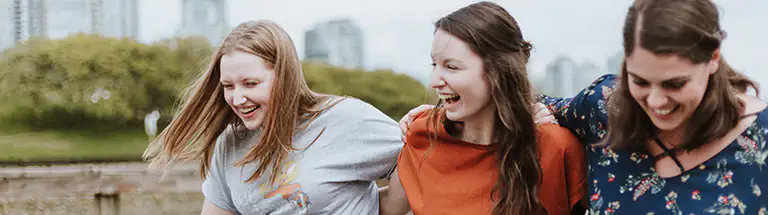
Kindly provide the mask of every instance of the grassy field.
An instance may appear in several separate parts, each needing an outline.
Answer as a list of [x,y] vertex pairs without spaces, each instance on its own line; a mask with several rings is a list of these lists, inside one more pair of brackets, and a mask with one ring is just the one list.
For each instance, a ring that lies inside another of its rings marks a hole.
[[142,130],[97,131],[79,130],[49,130],[35,131],[28,129],[5,126],[0,126],[0,161],[5,162],[31,161],[42,162],[68,160],[100,160],[123,159],[140,159],[141,155],[148,144],[148,139]]

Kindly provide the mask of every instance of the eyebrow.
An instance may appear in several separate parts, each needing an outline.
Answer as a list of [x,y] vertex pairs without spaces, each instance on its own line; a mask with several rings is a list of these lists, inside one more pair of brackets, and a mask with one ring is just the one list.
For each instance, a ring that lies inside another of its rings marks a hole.
[[[451,57],[447,58],[443,58],[441,62],[439,63],[455,62],[460,64],[463,63],[462,61],[455,58],[450,58]],[[435,61],[434,55],[432,58],[433,62]]]
[[[678,82],[688,81],[692,79],[692,75],[683,75],[685,76],[681,76],[675,77],[662,81],[662,84],[666,84]],[[647,81],[646,79],[639,76],[628,70],[627,69],[627,73],[631,76],[636,79],[639,79]]]
[[[244,81],[256,81],[261,82],[262,80],[263,79],[253,76],[247,76],[236,80],[235,82]],[[223,83],[227,82],[225,83],[231,82],[227,80],[224,80],[220,78],[219,82]]]

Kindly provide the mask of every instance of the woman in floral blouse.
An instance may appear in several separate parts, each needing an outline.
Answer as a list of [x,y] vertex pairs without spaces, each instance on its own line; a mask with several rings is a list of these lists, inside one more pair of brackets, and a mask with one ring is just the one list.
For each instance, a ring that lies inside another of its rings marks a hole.
[[719,48],[726,34],[720,29],[717,7],[709,0],[638,0],[630,8],[623,28],[625,59],[619,76],[607,75],[600,78],[574,98],[560,99],[542,96],[542,102],[548,105],[561,125],[570,129],[586,143],[592,143],[588,149],[589,171],[588,196],[590,204],[589,214],[768,214],[768,197],[762,195],[761,188],[768,188],[768,167],[766,163],[768,131],[768,113],[765,102],[746,93],[748,88],[758,90],[753,82],[731,68],[722,57]]
[[[768,186],[768,145],[768,112],[765,102],[746,93],[749,88],[759,91],[753,82],[730,67],[720,54],[720,46],[726,34],[720,28],[717,7],[710,0],[637,0],[629,9],[623,30],[625,59],[619,76],[605,75],[574,97],[565,99],[542,96],[541,101],[549,107],[561,125],[570,129],[588,146],[587,152],[589,177],[588,186],[589,214],[768,214],[768,197],[761,194]],[[404,117],[401,124],[411,119]]]

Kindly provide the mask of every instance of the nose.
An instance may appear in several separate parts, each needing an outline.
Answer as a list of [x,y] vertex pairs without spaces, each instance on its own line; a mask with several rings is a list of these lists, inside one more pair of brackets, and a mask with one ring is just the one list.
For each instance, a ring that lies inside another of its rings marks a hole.
[[236,89],[233,93],[233,104],[237,106],[238,105],[242,105],[246,103],[247,99],[243,93],[239,92],[240,91]]
[[666,94],[661,89],[655,88],[656,89],[651,89],[651,91],[648,96],[646,100],[647,104],[649,108],[660,108],[667,104],[669,99],[668,98]]
[[437,89],[442,87],[446,85],[446,83],[444,79],[440,75],[436,74],[433,71],[433,73],[430,80],[430,87]]

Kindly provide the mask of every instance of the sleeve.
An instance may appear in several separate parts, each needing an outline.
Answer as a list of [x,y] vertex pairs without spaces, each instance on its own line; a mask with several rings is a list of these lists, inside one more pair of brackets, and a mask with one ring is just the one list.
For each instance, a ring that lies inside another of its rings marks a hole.
[[604,136],[608,119],[607,106],[607,102],[611,95],[615,86],[616,77],[613,73],[602,76],[596,80],[589,86],[580,92],[575,97],[569,98],[562,98],[552,97],[545,95],[539,95],[538,100],[544,104],[549,108],[560,125],[568,129],[575,134],[582,142],[587,144],[600,142]]
[[570,134],[563,134],[561,138],[566,146],[564,155],[565,164],[564,168],[566,171],[566,184],[568,192],[569,206],[573,209],[586,194],[587,188],[587,169],[586,150],[576,137]]
[[337,105],[345,105],[337,111],[344,116],[338,117],[345,122],[334,129],[342,129],[327,147],[327,158],[322,161],[322,167],[328,174],[329,180],[338,182],[349,181],[372,181],[386,178],[393,170],[399,153],[403,146],[400,136],[400,128],[395,121],[371,105],[356,99],[349,98],[348,100]]
[[[404,147],[409,143],[405,142],[399,153],[394,165],[393,165],[389,171],[385,176],[385,177],[387,180],[391,180],[392,175],[396,169],[398,161],[401,155],[401,154],[404,150],[408,150],[408,147]],[[425,110],[414,114],[413,119],[411,119],[412,122],[428,114],[431,110]],[[410,132],[410,130],[408,131],[406,131],[406,133]]]
[[218,207],[225,210],[236,212],[235,208],[230,195],[230,190],[228,184],[226,183],[225,172],[227,163],[226,160],[227,157],[226,150],[227,141],[231,139],[228,134],[227,130],[217,139],[217,143],[214,147],[214,152],[211,159],[210,169],[202,185],[202,191],[205,199],[209,201]]

